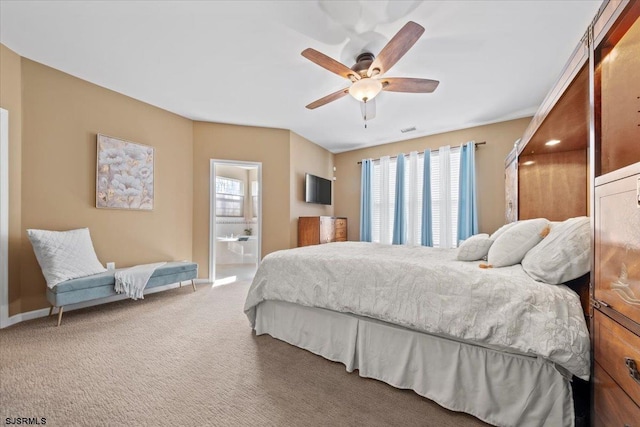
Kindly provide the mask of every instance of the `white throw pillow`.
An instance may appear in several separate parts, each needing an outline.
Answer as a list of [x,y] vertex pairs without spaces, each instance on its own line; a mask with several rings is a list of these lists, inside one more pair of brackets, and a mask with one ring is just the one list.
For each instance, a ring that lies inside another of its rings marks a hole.
[[494,241],[502,234],[518,223],[516,222],[512,222],[506,224],[502,226],[492,234],[491,233],[490,239]]
[[477,234],[468,238],[460,244],[458,251],[457,259],[463,261],[475,261],[480,260],[487,256],[490,248],[494,241],[490,239],[489,234]]
[[56,284],[72,279],[92,275],[106,271],[95,254],[88,228],[70,230],[68,231],[53,231],[32,229],[26,230],[34,250],[35,254],[49,288],[53,288]]
[[540,218],[516,222],[517,223],[498,236],[489,250],[487,260],[488,264],[494,267],[504,267],[514,265],[520,263],[530,249],[537,245],[543,239],[545,230],[548,232],[549,223],[547,219]]
[[543,241],[528,252],[522,262],[523,269],[535,280],[551,284],[560,284],[579,277],[589,272],[591,267],[591,225],[588,217],[575,217],[553,226],[550,233]]

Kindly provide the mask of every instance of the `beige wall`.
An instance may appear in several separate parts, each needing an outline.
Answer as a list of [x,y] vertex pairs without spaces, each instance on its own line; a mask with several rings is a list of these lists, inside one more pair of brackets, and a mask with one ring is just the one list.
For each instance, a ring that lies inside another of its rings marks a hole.
[[478,197],[478,211],[480,232],[491,233],[504,223],[504,159],[513,146],[516,139],[520,138],[531,118],[515,120],[461,130],[341,153],[335,155],[336,174],[337,180],[334,184],[335,195],[336,215],[348,217],[348,240],[359,240],[360,165],[356,163],[365,158],[378,158],[385,155],[395,155],[412,151],[423,151],[427,148],[432,149],[445,145],[458,146],[470,140],[486,141],[486,145],[480,146],[476,152],[476,170]]
[[297,229],[298,217],[303,216],[333,215],[335,203],[331,205],[310,204],[305,202],[305,172],[331,180],[333,176],[334,155],[325,149],[290,131],[290,247],[297,247]]
[[277,250],[289,248],[290,241],[289,224],[289,208],[290,204],[289,189],[290,153],[289,130],[200,122],[193,122],[193,258],[199,265],[199,277],[208,278],[209,259],[210,159],[262,162],[262,215],[262,256]]
[[[193,159],[192,142],[192,121],[23,58],[22,63],[22,119],[23,123],[21,175],[22,179],[21,226],[23,237],[27,228],[62,230],[89,226],[97,254],[102,263],[113,261],[120,267],[155,261],[191,259],[191,250],[193,191],[193,177],[190,171]],[[153,211],[134,211],[95,208],[96,150],[96,133],[104,134],[155,147],[155,198]],[[46,307],[45,283],[30,245],[25,238],[20,255],[21,265],[20,281],[22,312]]]
[[8,273],[9,279],[8,299],[10,316],[21,312],[20,295],[20,253],[23,237],[21,226],[21,193],[22,131],[22,82],[21,57],[0,43],[0,107],[6,109],[9,114],[9,255],[8,259],[9,269]]

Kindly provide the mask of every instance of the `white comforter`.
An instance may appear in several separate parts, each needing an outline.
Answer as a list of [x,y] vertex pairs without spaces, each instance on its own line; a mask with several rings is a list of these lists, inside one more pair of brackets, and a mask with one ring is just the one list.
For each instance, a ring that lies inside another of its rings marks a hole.
[[578,295],[566,287],[536,282],[527,275],[520,265],[496,269],[480,269],[477,262],[456,261],[456,250],[420,247],[398,246],[356,242],[344,242],[312,246],[276,252],[265,257],[258,270],[248,293],[244,311],[254,327],[256,306],[266,300],[277,300],[366,316],[420,331],[461,339],[492,348],[540,356],[556,363],[586,381],[590,373],[589,337]]

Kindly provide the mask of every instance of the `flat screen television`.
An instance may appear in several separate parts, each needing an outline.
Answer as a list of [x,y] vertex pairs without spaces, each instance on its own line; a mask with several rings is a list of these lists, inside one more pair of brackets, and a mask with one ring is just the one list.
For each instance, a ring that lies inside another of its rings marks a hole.
[[327,205],[331,205],[331,191],[332,189],[330,180],[306,173],[305,176],[305,202],[310,203],[314,203]]

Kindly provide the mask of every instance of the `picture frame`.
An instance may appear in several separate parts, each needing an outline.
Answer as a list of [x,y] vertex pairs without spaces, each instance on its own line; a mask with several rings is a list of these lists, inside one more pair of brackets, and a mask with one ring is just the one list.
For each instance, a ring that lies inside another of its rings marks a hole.
[[155,152],[153,147],[128,141],[122,139],[101,134],[97,134],[96,179],[96,208],[136,210],[152,211],[154,206],[154,174]]

